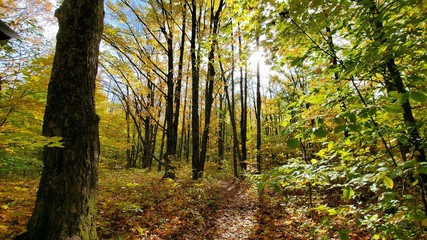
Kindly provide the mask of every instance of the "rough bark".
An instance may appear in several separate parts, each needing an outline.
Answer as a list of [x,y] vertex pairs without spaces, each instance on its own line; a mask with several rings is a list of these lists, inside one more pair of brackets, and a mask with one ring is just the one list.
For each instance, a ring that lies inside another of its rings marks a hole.
[[63,148],[45,148],[43,154],[44,165],[34,211],[27,227],[27,231],[16,239],[56,239],[83,239],[92,240],[97,239],[96,226],[96,209],[98,170],[99,144],[98,128],[99,118],[96,114],[94,98],[96,86],[95,82],[96,78],[100,42],[103,26],[103,0],[65,0],[55,14],[59,22],[56,50],[51,77],[48,89],[47,104],[44,117],[43,136],[59,136],[63,138]]

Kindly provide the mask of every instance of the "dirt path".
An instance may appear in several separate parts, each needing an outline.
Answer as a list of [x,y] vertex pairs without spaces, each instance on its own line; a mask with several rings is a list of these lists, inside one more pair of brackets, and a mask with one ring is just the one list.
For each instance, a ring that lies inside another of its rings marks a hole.
[[212,216],[214,232],[213,235],[215,239],[250,239],[250,236],[254,231],[256,224],[256,199],[254,191],[248,183],[242,183],[239,181],[230,182],[226,181],[221,181],[218,188],[219,194],[219,198],[217,204],[217,209]]

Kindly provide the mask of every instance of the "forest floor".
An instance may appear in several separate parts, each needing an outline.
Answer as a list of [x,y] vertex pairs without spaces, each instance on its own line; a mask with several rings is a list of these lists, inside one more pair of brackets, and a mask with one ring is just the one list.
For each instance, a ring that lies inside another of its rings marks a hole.
[[[207,171],[206,177],[196,181],[189,180],[190,170],[179,173],[176,181],[161,179],[161,173],[149,172],[142,170],[108,170],[104,169],[100,170],[98,207],[98,234],[100,239],[262,239],[316,239],[326,235],[328,239],[340,239],[340,229],[348,229],[351,239],[370,239],[369,233],[362,230],[358,230],[354,223],[345,219],[334,218],[335,223],[326,225],[321,214],[307,211],[305,194],[295,192],[285,200],[283,196],[268,192],[264,193],[261,197],[251,181],[231,178],[224,170],[218,171],[211,165],[211,172]],[[1,179],[0,190],[0,239],[11,239],[23,230],[32,213],[38,184],[37,179],[15,178]],[[331,200],[335,196],[326,196]]]

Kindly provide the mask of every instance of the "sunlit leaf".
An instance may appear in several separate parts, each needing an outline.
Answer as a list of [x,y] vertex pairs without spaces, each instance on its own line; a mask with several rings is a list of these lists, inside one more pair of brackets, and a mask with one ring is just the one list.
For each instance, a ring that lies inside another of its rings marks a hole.
[[343,198],[348,200],[352,198],[354,195],[354,190],[350,187],[347,187],[343,188]]
[[383,109],[388,112],[391,113],[402,113],[403,111],[403,110],[400,106],[394,105],[386,105],[388,106],[384,106]]
[[397,101],[399,104],[403,104],[403,103],[407,102],[407,101],[409,98],[409,93],[404,93],[406,94],[403,94],[399,97]]
[[427,97],[424,93],[418,92],[411,92],[411,98],[416,101],[419,102],[423,102],[427,101]]
[[331,208],[332,209],[328,209],[327,211],[329,214],[330,215],[336,215],[338,213],[335,209]]
[[383,182],[385,185],[387,187],[391,189],[393,189],[394,183],[392,179],[387,176],[384,176],[383,181]]

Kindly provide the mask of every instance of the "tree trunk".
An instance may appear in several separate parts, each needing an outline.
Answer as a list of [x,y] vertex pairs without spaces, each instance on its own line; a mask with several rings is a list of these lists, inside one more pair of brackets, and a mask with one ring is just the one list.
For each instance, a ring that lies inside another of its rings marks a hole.
[[[260,78],[260,61],[258,58],[257,62],[256,71],[256,101],[256,130],[257,134],[256,141],[256,155],[257,169],[258,173],[261,173],[261,133],[261,98],[260,85],[261,87]],[[256,47],[258,54],[259,52],[260,42],[259,37],[258,35],[256,38]]]
[[241,146],[242,146],[241,153],[241,158],[239,162],[242,171],[247,171],[247,166],[246,162],[247,154],[246,144],[247,140],[247,63],[243,68],[243,61],[245,62],[247,61],[243,59],[242,33],[240,29],[240,23],[239,25],[239,35],[238,39],[239,45],[239,49],[238,55],[239,53],[240,69],[240,88],[241,110],[240,128]]
[[238,160],[240,163],[241,159],[241,156],[239,147],[237,129],[235,117],[234,113],[235,109],[234,94],[234,71],[235,67],[234,58],[234,44],[232,44],[231,49],[232,49],[231,70],[230,78],[231,80],[230,84],[231,86],[231,101],[230,99],[230,95],[228,92],[228,84],[227,80],[225,76],[225,72],[221,61],[219,62],[221,71],[221,75],[224,83],[224,90],[227,102],[228,109],[230,117],[230,122],[232,126],[233,136],[233,176],[238,179]]
[[[181,126],[181,136],[179,149],[178,154],[179,159],[182,160],[183,149],[184,147],[184,143],[186,143],[186,139],[190,136],[186,134],[186,127],[185,129],[186,123],[186,116],[187,100],[188,81],[187,80],[185,88],[184,97],[183,114]],[[185,153],[184,154],[185,156]]]
[[219,96],[219,100],[218,119],[219,117],[218,126],[218,169],[222,169],[222,161],[224,158],[225,138],[225,118],[224,101],[224,94],[220,94]]
[[165,169],[165,173],[163,178],[169,178],[174,179],[175,177],[174,170],[171,164],[172,161],[175,157],[176,149],[177,133],[174,129],[174,89],[173,68],[174,64],[173,59],[173,36],[170,28],[168,33],[164,30],[164,34],[167,40],[167,50],[168,62],[167,85],[166,108],[166,151],[164,155]]
[[151,154],[151,126],[150,119],[149,117],[145,117],[145,118],[143,121],[145,130],[144,135],[143,151],[142,160],[143,158],[142,164],[142,168],[148,168],[152,152]]
[[97,239],[96,224],[96,210],[99,148],[99,136],[98,132],[99,118],[96,114],[94,101],[96,85],[96,79],[100,40],[102,35],[104,10],[102,0],[65,0],[55,14],[59,22],[56,50],[51,77],[48,89],[47,105],[44,118],[43,131],[43,136],[59,136],[63,138],[63,148],[53,147],[45,147],[43,154],[44,165],[34,211],[27,227],[27,231],[16,239],[83,239],[92,240]]
[[[164,145],[164,140],[166,135],[164,129],[162,132],[161,143],[160,150],[159,159],[161,159],[163,155],[164,147],[165,143]],[[162,165],[159,161],[158,163],[158,170],[160,173],[162,166]],[[166,118],[164,121],[164,125],[162,126],[165,126],[166,122]]]
[[[125,110],[126,128],[127,140],[126,159],[126,168],[128,169],[134,167],[132,163],[132,159],[131,148],[134,146],[132,145],[131,144],[130,123],[130,108],[126,107]],[[129,88],[130,87],[126,86],[126,92],[125,101],[128,101],[129,99]],[[129,104],[124,105],[127,106],[129,106]]]
[[[408,98],[407,100],[402,103],[401,106],[403,110],[403,114],[404,122],[411,126],[412,128],[409,133],[409,141],[414,149],[415,156],[417,161],[422,162],[426,162],[426,154],[422,144],[422,139],[420,136],[416,121],[413,115],[412,108]],[[395,62],[394,56],[388,56],[383,64],[388,73],[384,77],[385,81],[385,85],[387,92],[396,91],[402,95],[408,93],[402,79],[401,74]],[[378,10],[375,2],[371,0],[369,3],[369,8],[370,14],[374,17],[371,19],[371,23],[376,31],[376,36],[377,36],[374,40],[378,42],[379,44],[383,44],[388,39],[385,39],[384,34],[383,24],[378,17]],[[420,173],[421,179],[424,184],[427,183],[427,175],[423,173]],[[426,207],[426,213],[427,211],[427,205]]]
[[191,44],[191,54],[192,76],[192,137],[192,178],[195,180],[199,178],[199,174],[198,172],[200,163],[199,150],[199,114],[198,112],[199,104],[198,100],[199,96],[199,66],[198,59],[196,55],[196,51],[197,25],[197,13],[196,0],[191,0],[191,15],[192,19],[191,36],[190,42]]
[[[419,130],[417,126],[417,122],[414,117],[409,99],[407,99],[400,104],[402,105],[404,122],[412,128],[409,131],[409,143],[414,149],[414,159],[419,162],[427,162],[426,153],[423,147],[422,139],[419,133]],[[408,93],[400,72],[395,62],[395,57],[391,54],[382,62],[385,72],[384,76],[386,91],[389,92],[396,91],[402,95]],[[385,36],[383,23],[378,16],[380,12],[378,9],[375,1],[371,0],[368,2],[369,13],[371,16],[370,23],[375,31],[375,35],[374,39],[379,45],[384,44],[387,40]],[[424,207],[425,214],[427,214],[427,196],[426,194],[427,174],[420,172],[419,175],[419,186],[421,190],[421,194]],[[400,149],[405,151],[408,146],[401,146]],[[402,153],[403,156],[406,153]]]
[[215,75],[215,70],[214,66],[215,58],[215,50],[217,43],[216,37],[218,33],[218,28],[220,17],[221,12],[223,7],[225,3],[224,0],[221,0],[217,10],[214,15],[214,6],[211,7],[211,26],[213,26],[211,33],[212,33],[212,40],[210,46],[210,50],[208,56],[208,67],[206,88],[205,103],[205,123],[202,137],[202,141],[200,157],[200,162],[198,171],[201,175],[204,171],[204,167],[206,159],[207,149],[209,134],[210,121],[213,102],[214,81]]
[[[181,93],[183,73],[183,66],[185,47],[185,42],[186,20],[186,6],[187,6],[184,2],[183,6],[182,15],[182,25],[179,54],[178,66],[178,70],[177,83],[176,83],[174,96],[175,108],[173,124],[173,130],[175,135],[178,136],[178,130],[180,110],[181,98]],[[178,151],[178,146],[176,146],[178,142],[177,140],[175,143],[174,149],[175,147],[177,154],[176,154],[179,159],[181,155],[180,148]],[[183,133],[182,135],[181,133],[181,137],[180,141],[182,142]]]

